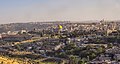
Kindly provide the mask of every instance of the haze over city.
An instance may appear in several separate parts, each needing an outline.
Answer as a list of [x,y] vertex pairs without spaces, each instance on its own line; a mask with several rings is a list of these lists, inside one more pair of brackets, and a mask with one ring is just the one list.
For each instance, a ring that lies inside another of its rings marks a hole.
[[0,53],[0,64],[120,64],[120,11],[120,0],[0,0]]
[[32,22],[37,21],[37,22],[41,21],[39,22],[46,21],[78,21],[95,20],[100,20],[104,18],[104,19],[109,20],[119,20],[120,18],[120,14],[119,16],[120,10],[120,0],[0,0],[0,22],[1,24],[8,23],[26,22]]

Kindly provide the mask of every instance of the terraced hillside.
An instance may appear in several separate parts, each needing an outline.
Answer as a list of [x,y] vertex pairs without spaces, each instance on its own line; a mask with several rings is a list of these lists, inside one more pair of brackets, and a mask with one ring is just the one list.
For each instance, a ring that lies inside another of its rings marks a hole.
[[23,62],[19,60],[11,58],[3,57],[1,55],[0,60],[0,64],[22,64]]

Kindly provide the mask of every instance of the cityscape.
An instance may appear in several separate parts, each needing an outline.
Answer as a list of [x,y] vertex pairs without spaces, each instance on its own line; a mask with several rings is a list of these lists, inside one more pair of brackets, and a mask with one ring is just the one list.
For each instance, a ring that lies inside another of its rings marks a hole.
[[120,0],[0,0],[0,64],[120,64],[120,11]]
[[[4,24],[0,25],[1,28],[0,29],[1,33],[0,38],[0,60],[1,64],[3,64],[9,62],[8,64],[11,62],[14,62],[11,64],[119,64],[120,58],[120,51],[119,53],[120,47],[120,43],[119,45],[120,39],[120,22],[106,21],[104,19],[100,21],[92,23],[82,23],[66,21],[46,22],[38,22],[22,23],[18,23]],[[3,61],[5,57],[6,58],[10,60],[7,60]]]

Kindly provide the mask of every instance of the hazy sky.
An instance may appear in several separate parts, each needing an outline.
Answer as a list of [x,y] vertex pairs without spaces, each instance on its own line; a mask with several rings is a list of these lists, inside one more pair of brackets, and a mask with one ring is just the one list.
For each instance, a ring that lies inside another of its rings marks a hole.
[[62,20],[71,21],[76,21],[93,20],[99,20],[105,18],[103,19],[112,20],[120,20],[120,0],[0,0],[0,23],[4,23],[19,22],[26,22],[43,21],[54,21],[59,20],[57,21],[61,20],[64,21]]

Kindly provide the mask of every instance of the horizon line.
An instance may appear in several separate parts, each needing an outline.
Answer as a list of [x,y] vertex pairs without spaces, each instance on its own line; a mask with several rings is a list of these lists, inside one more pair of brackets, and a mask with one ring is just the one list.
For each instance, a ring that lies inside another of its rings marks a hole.
[[[79,20],[73,21],[61,20],[62,21],[58,20],[52,20],[54,21],[49,20],[51,21],[31,21],[23,22],[25,21],[19,22],[13,22],[5,23],[1,23],[0,25],[3,24],[7,24],[20,23],[35,23],[39,22],[37,23],[42,22],[42,23],[49,22],[66,22],[77,23],[75,22],[80,23],[90,23],[102,21],[100,20],[89,20],[77,21]],[[120,21],[120,20],[107,20],[101,19],[107,22],[116,22]],[[90,22],[90,21],[91,21],[92,22]]]

